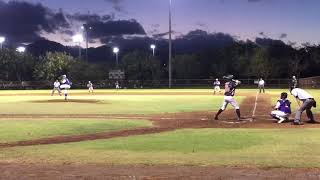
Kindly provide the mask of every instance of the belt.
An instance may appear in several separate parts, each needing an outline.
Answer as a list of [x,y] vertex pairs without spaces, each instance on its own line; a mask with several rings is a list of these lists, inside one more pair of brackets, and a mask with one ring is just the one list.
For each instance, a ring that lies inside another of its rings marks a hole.
[[301,101],[312,100],[314,101],[314,98],[306,98],[308,99],[304,99]]

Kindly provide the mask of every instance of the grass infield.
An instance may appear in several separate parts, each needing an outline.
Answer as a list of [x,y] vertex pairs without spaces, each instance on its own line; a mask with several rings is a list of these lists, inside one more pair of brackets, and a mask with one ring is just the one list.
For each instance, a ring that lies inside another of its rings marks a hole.
[[141,127],[151,127],[152,125],[151,121],[141,120],[110,120],[78,119],[62,119],[56,120],[52,119],[30,120],[19,120],[12,119],[8,120],[0,120],[0,143],[5,143],[25,140],[29,140],[57,136],[59,136],[89,134],[104,132],[116,131]]
[[161,164],[172,165],[201,165],[224,166],[243,166],[266,167],[320,167],[320,157],[318,153],[320,150],[320,133],[318,129],[222,129],[186,129],[172,132],[150,135],[137,136],[124,138],[119,138],[108,140],[102,140],[56,145],[50,145],[30,147],[4,149],[0,150],[0,159],[5,160],[10,159],[12,160],[32,162],[42,161],[49,163],[61,163],[66,162],[84,164],[90,163],[115,164],[142,164],[157,165]]
[[[122,90],[118,91],[110,90],[102,90],[96,91],[97,95],[91,95],[84,90],[70,90],[70,102],[64,102],[63,97],[56,96],[52,97],[50,95],[50,91],[40,90],[42,91],[0,91],[0,104],[1,114],[85,114],[97,114],[101,115],[108,114],[156,114],[182,112],[205,111],[216,111],[221,107],[223,100],[223,96],[213,96],[211,90],[127,90]],[[240,104],[244,98],[243,96],[236,96]],[[189,95],[185,93],[197,93]],[[103,95],[102,93],[108,93]]]

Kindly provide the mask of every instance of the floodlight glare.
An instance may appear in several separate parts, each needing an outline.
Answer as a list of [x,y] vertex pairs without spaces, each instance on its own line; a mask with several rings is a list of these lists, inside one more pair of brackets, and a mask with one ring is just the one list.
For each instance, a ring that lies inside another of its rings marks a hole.
[[119,48],[118,47],[114,47],[113,50],[113,51],[116,55],[119,51]]
[[0,37],[0,49],[2,49],[3,44],[5,41],[5,37]]
[[21,46],[17,48],[16,51],[20,53],[24,53],[26,49],[25,47]]
[[6,37],[0,37],[0,44],[4,43],[6,39],[4,38]]
[[77,34],[72,37],[74,43],[80,43],[84,41],[84,39],[82,35],[81,34]]
[[151,45],[150,46],[151,49],[155,49],[156,47],[157,46],[153,44]]

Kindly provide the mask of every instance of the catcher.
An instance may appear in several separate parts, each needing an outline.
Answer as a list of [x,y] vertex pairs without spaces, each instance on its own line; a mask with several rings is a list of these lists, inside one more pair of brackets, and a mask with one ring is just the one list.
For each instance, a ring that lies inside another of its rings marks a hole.
[[224,100],[223,104],[221,108],[215,116],[215,120],[219,120],[218,116],[226,109],[229,103],[236,109],[236,112],[238,121],[241,121],[240,106],[239,108],[238,104],[234,98],[236,88],[242,83],[238,80],[234,80],[233,78],[235,77],[233,75],[230,75],[222,77],[228,81],[225,83],[225,87]]
[[291,115],[291,102],[286,98],[288,98],[288,94],[286,92],[282,92],[284,93],[281,93],[280,100],[279,99],[275,107],[275,110],[271,112],[271,117],[277,120],[279,124],[285,121],[289,120],[289,116]]

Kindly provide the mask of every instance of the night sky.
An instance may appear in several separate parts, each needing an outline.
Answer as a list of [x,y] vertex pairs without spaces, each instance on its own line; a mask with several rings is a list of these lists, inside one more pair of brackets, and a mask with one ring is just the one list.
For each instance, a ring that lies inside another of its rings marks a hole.
[[[306,42],[315,43],[320,43],[320,0],[173,0],[173,27],[176,37],[185,34],[192,30],[201,29],[212,33],[217,32],[221,32],[228,33],[240,39],[253,39],[258,36],[276,39],[281,39],[286,42],[288,41],[302,43]],[[88,22],[87,20],[72,18],[74,14],[81,15],[87,15],[110,16],[110,20],[103,20],[104,24],[108,21],[127,20],[133,19],[144,28],[145,33],[138,31],[123,32],[123,34],[150,36],[153,34],[164,33],[168,31],[168,0],[25,0],[24,2],[33,3],[41,3],[44,8],[49,9],[50,13],[60,13],[64,15],[69,26],[57,27],[55,26],[62,26],[61,23],[52,25],[52,29],[46,30],[38,29],[33,31],[43,37],[65,44],[69,44],[71,34],[76,33],[82,24]],[[100,33],[90,45],[97,46],[101,44],[100,39],[106,38]],[[3,31],[0,26],[0,34],[5,34],[9,32]],[[8,1],[3,1],[3,6],[8,5]],[[27,37],[24,41],[31,41]],[[0,12],[1,16],[6,15]]]

